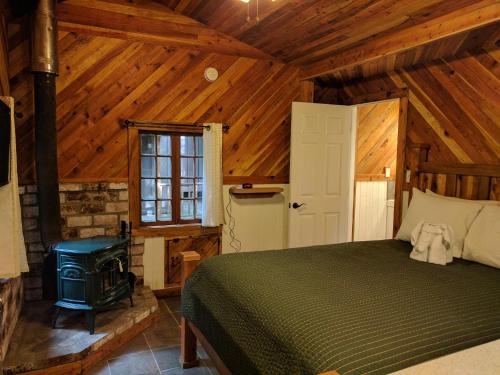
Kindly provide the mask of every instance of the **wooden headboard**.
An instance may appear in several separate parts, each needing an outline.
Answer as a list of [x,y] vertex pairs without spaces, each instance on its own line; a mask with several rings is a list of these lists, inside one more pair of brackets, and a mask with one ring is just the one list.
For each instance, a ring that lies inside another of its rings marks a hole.
[[427,189],[442,195],[474,200],[495,200],[500,201],[500,165],[460,164],[448,164],[446,165],[429,162],[421,162],[418,166],[416,172],[416,187],[423,191]]
[[398,231],[402,220],[404,209],[412,198],[412,187],[417,188],[422,191],[428,189],[441,195],[473,200],[493,200],[500,201],[500,164],[444,164],[428,161],[429,150],[431,145],[423,143],[406,143],[404,169],[399,171],[396,180],[396,195],[394,217],[394,235]]

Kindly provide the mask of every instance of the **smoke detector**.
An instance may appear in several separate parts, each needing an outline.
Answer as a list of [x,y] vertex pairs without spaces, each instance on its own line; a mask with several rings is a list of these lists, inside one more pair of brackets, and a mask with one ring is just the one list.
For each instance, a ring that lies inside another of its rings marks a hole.
[[205,69],[204,74],[205,79],[209,82],[213,82],[217,80],[219,75],[219,73],[217,69],[213,67],[209,67]]

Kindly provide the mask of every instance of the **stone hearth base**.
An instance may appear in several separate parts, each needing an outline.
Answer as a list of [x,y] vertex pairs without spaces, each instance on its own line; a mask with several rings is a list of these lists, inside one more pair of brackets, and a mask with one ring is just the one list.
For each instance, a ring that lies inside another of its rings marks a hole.
[[5,375],[24,374],[36,375],[79,374],[102,359],[148,327],[159,318],[158,303],[152,291],[146,287],[139,287],[134,294],[134,307],[130,307],[128,300],[124,300],[108,311],[97,314],[96,319],[96,331],[94,335],[89,335],[84,314],[76,311],[62,310],[59,316],[56,329],[51,329],[51,322],[54,312],[51,302],[42,301],[25,304],[22,314],[18,322],[6,357],[2,367]]

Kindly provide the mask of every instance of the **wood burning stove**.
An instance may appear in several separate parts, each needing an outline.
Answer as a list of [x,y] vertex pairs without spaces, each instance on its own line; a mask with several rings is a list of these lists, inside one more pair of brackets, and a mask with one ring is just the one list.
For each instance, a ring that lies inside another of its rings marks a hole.
[[106,309],[124,298],[129,298],[133,306],[132,291],[129,283],[128,266],[128,239],[124,236],[116,237],[96,237],[88,239],[72,241],[64,241],[57,244],[54,249],[57,260],[57,280],[58,300],[55,304],[56,312],[53,321],[54,328],[61,308],[85,311],[90,334],[94,334],[95,320],[95,314],[99,311]]

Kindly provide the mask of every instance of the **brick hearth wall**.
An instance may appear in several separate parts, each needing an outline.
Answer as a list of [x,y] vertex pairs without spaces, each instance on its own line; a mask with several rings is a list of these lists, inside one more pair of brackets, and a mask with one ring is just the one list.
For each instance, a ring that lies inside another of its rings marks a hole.
[[63,219],[62,231],[63,235],[63,239],[76,239],[87,238],[100,235],[115,235],[119,234],[121,220],[128,222],[128,187],[126,183],[89,183],[83,184],[68,183],[60,185],[61,215]]
[[[62,234],[64,240],[87,238],[100,235],[116,235],[120,232],[120,220],[128,221],[128,183],[62,183],[60,187],[61,215],[62,219]],[[20,186],[20,194],[23,216],[23,228],[30,268],[30,272],[24,276],[25,300],[38,300],[42,298],[42,266],[46,252],[41,242],[38,224],[38,210],[36,190],[36,185]],[[144,237],[135,237],[132,241],[132,253],[130,270],[135,273],[141,283],[144,274],[143,267]]]
[[22,212],[23,230],[26,247],[28,262],[30,269],[29,273],[23,275],[24,296],[27,301],[42,299],[42,269],[45,252],[44,246],[42,245],[41,240],[38,223],[38,217],[37,192],[36,186],[33,185],[19,186],[20,198]]

